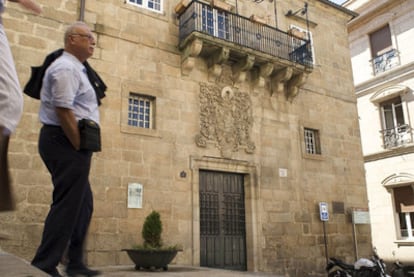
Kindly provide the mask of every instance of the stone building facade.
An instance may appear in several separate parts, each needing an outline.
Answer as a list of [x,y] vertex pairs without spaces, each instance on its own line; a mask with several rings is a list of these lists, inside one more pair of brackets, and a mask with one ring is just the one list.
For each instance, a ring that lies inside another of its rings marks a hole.
[[[81,18],[91,26],[97,38],[97,46],[90,63],[109,86],[101,107],[103,151],[94,155],[91,176],[95,208],[86,251],[89,264],[99,266],[131,263],[123,249],[142,241],[140,233],[144,218],[153,210],[159,211],[164,225],[164,243],[182,245],[183,251],[176,256],[175,263],[267,272],[289,276],[322,276],[327,255],[352,260],[356,249],[362,255],[369,255],[371,248],[370,225],[352,225],[350,213],[354,208],[368,208],[355,93],[354,95],[346,25],[355,13],[323,0],[298,1],[254,1],[240,0],[218,1],[79,1],[69,0],[51,1],[39,0],[45,10],[42,16],[34,16],[9,3],[4,20],[22,85],[28,80],[31,66],[40,65],[46,54],[63,46],[62,36],[66,25]],[[24,115],[10,146],[10,164],[17,204],[17,211],[0,214],[1,227],[12,239],[0,242],[3,249],[26,259],[31,259],[39,242],[44,219],[51,201],[51,180],[37,153],[37,139],[40,127],[38,119],[38,101],[25,96]],[[321,222],[319,202],[328,203],[329,220]]]
[[344,6],[357,12],[359,16],[349,23],[348,27],[354,79],[357,98],[363,151],[365,163],[367,188],[371,221],[373,245],[377,248],[382,258],[391,261],[399,260],[405,262],[414,263],[414,195],[413,191],[414,175],[414,149],[412,128],[414,104],[413,100],[414,76],[414,51],[412,45],[412,38],[414,34],[414,1],[397,0],[393,1],[375,1],[349,0]]

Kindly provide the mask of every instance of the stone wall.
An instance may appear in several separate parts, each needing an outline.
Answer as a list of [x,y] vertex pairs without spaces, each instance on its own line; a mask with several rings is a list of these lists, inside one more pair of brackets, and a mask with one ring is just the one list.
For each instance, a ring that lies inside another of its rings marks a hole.
[[[160,212],[164,225],[163,241],[184,246],[174,263],[199,265],[199,235],[198,170],[205,169],[234,172],[245,174],[248,270],[271,272],[293,276],[316,276],[324,273],[325,259],[323,226],[319,218],[318,202],[328,202],[331,214],[326,226],[329,255],[353,260],[353,238],[349,212],[352,207],[367,208],[367,201],[355,98],[353,88],[346,29],[349,15],[319,1],[308,1],[316,64],[306,83],[292,101],[288,101],[283,93],[272,93],[268,82],[262,87],[254,86],[249,75],[243,83],[233,83],[225,66],[220,80],[210,78],[205,59],[197,59],[194,69],[186,77],[181,70],[181,53],[178,49],[178,21],[174,12],[175,1],[164,1],[164,12],[160,14],[127,4],[120,0],[86,1],[85,21],[93,28],[97,38],[97,47],[90,62],[109,87],[101,108],[103,143],[103,151],[94,155],[91,176],[95,208],[87,246],[88,262],[93,265],[131,264],[126,254],[120,250],[141,242],[140,232],[144,217],[154,209]],[[0,214],[1,228],[12,235],[12,240],[2,242],[2,248],[26,259],[31,259],[39,242],[44,219],[50,204],[52,185],[48,174],[37,153],[37,138],[40,127],[37,116],[38,102],[25,96],[24,115],[10,146],[10,161],[14,187],[18,204],[16,212]],[[63,45],[62,40],[65,24],[77,20],[79,7],[76,1],[39,1],[44,6],[44,15],[37,17],[17,9],[13,3],[9,3],[4,19],[22,85],[28,79],[31,65],[39,65],[47,53]],[[196,141],[202,129],[203,92],[207,86],[209,93],[228,87],[242,100],[239,105],[250,113],[245,120],[229,125],[248,129],[249,137],[235,149],[220,145],[218,138],[234,138],[234,129],[229,135],[224,128],[203,147]],[[284,17],[288,10],[296,10],[303,7],[302,1],[264,1],[259,4],[249,1],[238,1],[239,14],[249,17],[253,13],[266,19],[268,24],[286,31],[292,23],[306,30],[306,21]],[[148,95],[156,98],[155,130],[130,129],[126,122],[128,97],[131,92]],[[318,129],[320,133],[322,155],[310,156],[304,153],[303,127]],[[127,190],[129,182],[143,184],[143,209],[127,209]],[[358,225],[358,245],[361,255],[370,254],[370,228]],[[343,210],[332,211],[332,202],[343,203]]]

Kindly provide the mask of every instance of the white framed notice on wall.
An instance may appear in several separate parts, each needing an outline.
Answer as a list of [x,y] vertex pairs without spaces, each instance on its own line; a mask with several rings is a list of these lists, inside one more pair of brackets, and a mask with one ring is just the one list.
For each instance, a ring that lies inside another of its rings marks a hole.
[[128,186],[128,208],[142,208],[143,190],[143,185],[138,183],[129,183]]
[[353,209],[352,214],[352,220],[354,224],[370,224],[370,220],[369,211],[365,209]]

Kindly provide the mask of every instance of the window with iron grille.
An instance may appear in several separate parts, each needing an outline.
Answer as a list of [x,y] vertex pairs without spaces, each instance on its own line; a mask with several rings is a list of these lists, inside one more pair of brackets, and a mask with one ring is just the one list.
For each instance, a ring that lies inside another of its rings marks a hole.
[[307,154],[313,154],[320,155],[321,153],[320,145],[319,132],[318,130],[308,128],[304,128],[304,129],[305,149]]
[[128,101],[128,125],[130,126],[144,128],[153,129],[153,122],[152,118],[153,112],[154,98],[152,97],[136,94],[130,93]]
[[399,55],[397,50],[393,48],[392,42],[392,38],[390,29],[389,25],[386,25],[381,28],[369,34],[372,60],[373,70],[375,75],[388,70],[394,67],[399,65]]
[[158,12],[162,12],[163,0],[128,0],[128,3],[139,6],[139,7],[146,8],[146,9]]

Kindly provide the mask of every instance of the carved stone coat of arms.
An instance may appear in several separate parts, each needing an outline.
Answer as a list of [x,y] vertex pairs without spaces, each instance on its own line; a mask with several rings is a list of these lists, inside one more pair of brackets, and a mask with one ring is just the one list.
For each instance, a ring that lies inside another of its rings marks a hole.
[[200,83],[200,132],[196,137],[196,144],[200,147],[207,147],[208,144],[212,143],[220,150],[223,157],[230,158],[233,152],[236,152],[240,149],[244,149],[248,153],[253,153],[255,146],[251,139],[251,132],[253,123],[252,108],[252,103],[248,94],[240,91],[236,88],[229,86],[221,86],[214,84]]

